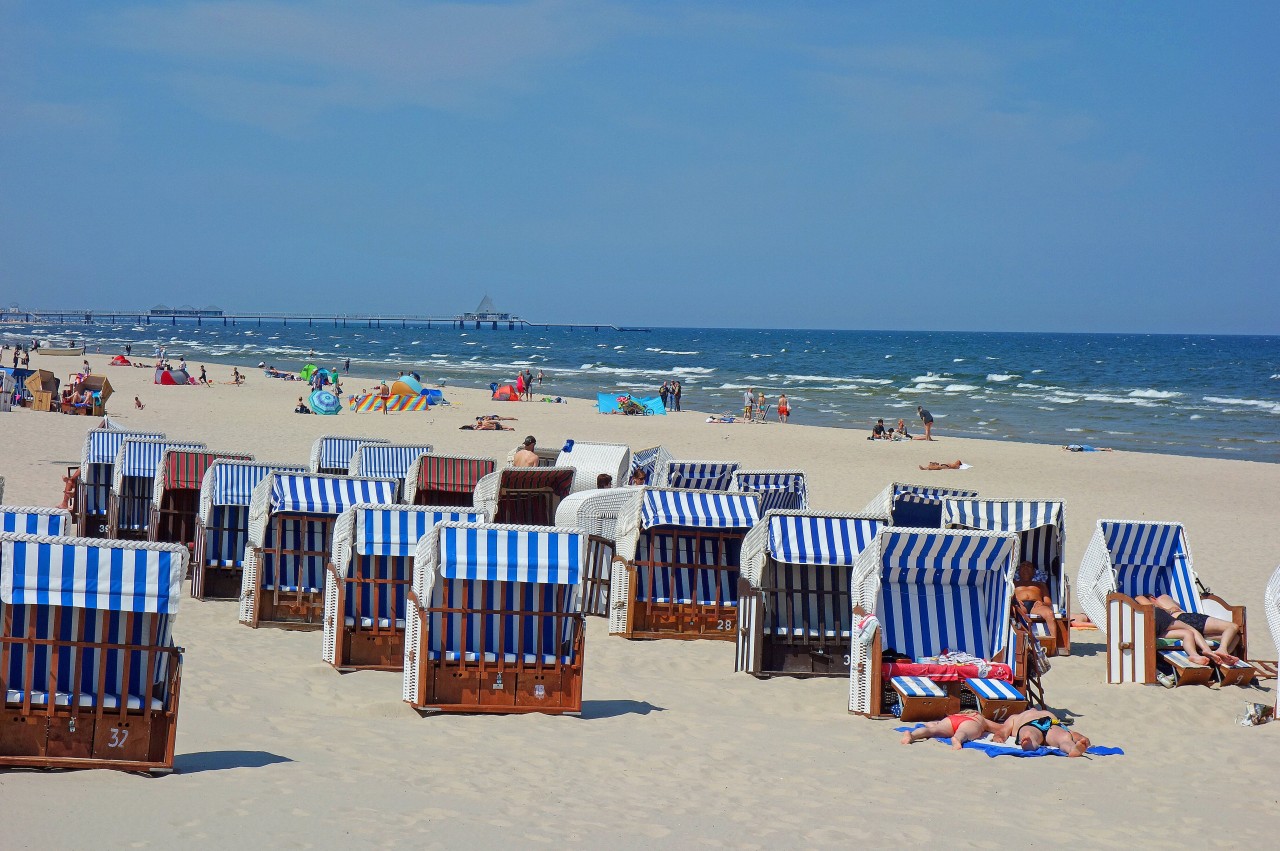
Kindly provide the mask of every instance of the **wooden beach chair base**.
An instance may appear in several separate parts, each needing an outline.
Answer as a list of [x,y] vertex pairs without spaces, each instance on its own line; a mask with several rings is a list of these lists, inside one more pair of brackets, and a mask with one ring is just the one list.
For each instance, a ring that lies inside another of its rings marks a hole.
[[364,630],[357,631],[347,626],[340,634],[337,659],[334,667],[341,672],[363,670],[402,671],[404,662],[405,634],[403,627],[397,631],[383,630],[375,632]]
[[1004,721],[1011,715],[1024,711],[1029,708],[1029,699],[1009,683],[1002,680],[972,678],[965,680],[966,691],[974,698],[978,710],[984,717],[997,722]]
[[248,625],[254,628],[269,627],[301,631],[319,630],[323,628],[324,605],[323,592],[299,594],[295,592],[282,593],[276,600],[271,590],[260,590],[255,603],[253,620]]
[[894,677],[890,682],[891,687],[896,694],[901,708],[901,721],[927,721],[938,720],[961,709],[960,698],[952,696],[935,682],[922,677]]
[[818,647],[800,643],[784,643],[766,634],[761,651],[761,669],[756,675],[763,678],[776,675],[799,676],[830,676],[849,677],[850,651],[848,643]]
[[1175,686],[1194,685],[1208,685],[1214,679],[1214,668],[1210,665],[1200,665],[1192,662],[1186,653],[1182,651],[1164,651],[1159,653],[1160,661],[1171,668]]
[[728,641],[736,641],[737,619],[737,606],[711,606],[695,604],[675,604],[632,601],[629,608],[630,627],[623,637],[634,639],[680,639],[689,640],[702,639]]
[[1223,686],[1233,685],[1245,687],[1252,684],[1256,675],[1256,671],[1253,665],[1247,661],[1241,660],[1231,666],[1218,666],[1218,673]]
[[132,712],[122,716],[111,709],[98,716],[91,708],[72,714],[67,708],[60,708],[50,717],[43,706],[28,714],[17,707],[7,705],[0,713],[0,766],[19,766],[43,768],[108,768],[120,770],[165,773],[172,771],[176,728],[168,714],[162,711]]
[[447,662],[426,661],[421,672],[418,699],[412,706],[423,713],[447,712],[512,714],[516,713],[581,714],[581,666],[500,666],[493,664],[482,666],[476,662]]

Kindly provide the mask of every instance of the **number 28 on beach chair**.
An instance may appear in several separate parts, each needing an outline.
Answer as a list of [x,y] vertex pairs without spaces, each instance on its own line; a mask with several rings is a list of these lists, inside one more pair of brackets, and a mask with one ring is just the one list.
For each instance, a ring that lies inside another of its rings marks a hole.
[[436,508],[411,506],[357,504],[339,515],[333,538],[333,558],[326,571],[323,659],[341,671],[364,669],[400,671],[403,665],[407,590],[412,578],[412,564],[419,539],[438,523],[443,521],[477,523],[484,519],[479,512],[451,507]]
[[947,498],[973,498],[978,496],[976,491],[944,488],[895,482],[888,485],[863,509],[864,513],[888,517],[890,525],[918,528],[942,528],[943,501]]
[[557,527],[575,529],[586,535],[587,554],[584,567],[582,600],[584,614],[608,617],[609,611],[610,578],[613,558],[616,550],[616,531],[618,517],[637,489],[632,486],[580,491],[572,494],[564,499],[557,508],[556,523]]
[[0,694],[0,766],[83,768],[101,767],[162,773],[172,770],[183,650],[173,645],[172,630],[188,560],[187,550],[180,546],[65,537],[0,533]]
[[[1113,520],[1100,520],[1082,559],[1077,582],[1082,609],[1107,636],[1108,683],[1157,683],[1159,674],[1167,671],[1177,685],[1208,684],[1217,679],[1224,684],[1248,685],[1256,674],[1248,659],[1245,607],[1231,605],[1205,589],[1196,573],[1184,528],[1179,523]],[[1181,644],[1156,637],[1154,605],[1138,603],[1134,598],[1140,595],[1155,597],[1163,594],[1172,597],[1183,610],[1233,622],[1240,627],[1240,646],[1232,653],[1241,659],[1232,667],[1193,664]]]
[[759,521],[757,495],[644,487],[637,489],[619,515],[615,558],[611,571],[609,632],[628,638],[663,638],[736,640],[738,621],[738,586],[742,541],[749,530]]
[[581,711],[585,629],[579,596],[584,543],[581,533],[550,527],[440,523],[420,540],[415,556],[403,674],[403,699],[419,711],[576,714]]
[[422,454],[415,459],[405,478],[404,491],[404,502],[411,505],[473,507],[474,502],[474,491],[478,482],[496,469],[496,459],[459,455]]
[[775,675],[803,675],[848,676],[852,605],[850,595],[853,566],[857,557],[887,523],[885,518],[866,515],[831,514],[817,511],[771,511],[746,536],[743,543],[739,601],[740,625],[735,669],[763,677]]
[[1027,690],[1029,636],[1012,613],[1014,572],[1019,558],[1019,537],[1012,533],[886,527],[857,558],[852,583],[855,626],[850,669],[850,712],[873,718],[897,713],[904,720],[934,720],[971,704],[987,717],[998,721],[1030,705]]

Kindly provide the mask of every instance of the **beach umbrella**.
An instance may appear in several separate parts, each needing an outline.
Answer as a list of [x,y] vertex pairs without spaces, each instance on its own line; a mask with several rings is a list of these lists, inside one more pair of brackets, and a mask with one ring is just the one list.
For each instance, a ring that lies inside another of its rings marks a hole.
[[308,400],[308,405],[315,414],[322,415],[336,415],[341,409],[341,403],[337,396],[326,390],[316,390],[311,393]]

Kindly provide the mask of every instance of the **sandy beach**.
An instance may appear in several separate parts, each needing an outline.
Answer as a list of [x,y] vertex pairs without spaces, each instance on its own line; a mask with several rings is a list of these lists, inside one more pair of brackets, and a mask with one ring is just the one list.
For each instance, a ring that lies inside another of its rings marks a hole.
[[[186,649],[175,774],[154,780],[110,771],[0,771],[4,848],[489,846],[501,842],[531,845],[805,847],[884,839],[904,844],[1134,846],[1174,837],[1209,846],[1263,846],[1280,829],[1280,724],[1245,729],[1233,723],[1247,701],[1271,702],[1275,681],[1259,690],[1107,686],[1100,633],[1075,631],[1072,657],[1055,659],[1045,682],[1049,705],[1070,712],[1095,744],[1122,747],[1126,755],[1088,760],[993,759],[928,743],[902,748],[892,722],[849,716],[847,679],[756,679],[733,671],[733,645],[719,642],[631,642],[608,636],[600,618],[588,621],[583,717],[420,717],[400,701],[400,674],[376,672],[339,675],[320,660],[320,634],[241,627],[233,603],[187,600],[177,617],[177,642]],[[678,457],[736,460],[751,468],[804,468],[814,508],[859,510],[891,480],[972,487],[985,497],[1040,497],[1066,500],[1068,572],[1072,578],[1098,518],[1169,520],[1185,523],[1198,573],[1217,595],[1250,608],[1249,645],[1255,658],[1276,658],[1261,610],[1264,584],[1280,558],[1280,468],[1271,464],[1133,453],[1069,453],[1052,446],[950,438],[940,423],[936,442],[868,442],[861,431],[778,424],[707,425],[696,398],[685,397],[686,412],[662,417],[602,416],[586,399],[557,404],[491,402],[487,392],[447,387],[452,405],[425,413],[299,416],[290,412],[307,385],[273,380],[244,363],[245,385],[230,386],[230,366],[210,366],[213,387],[155,387],[151,370],[105,366],[108,356],[88,357],[116,388],[108,411],[122,426],[254,453],[260,461],[303,462],[320,434],[364,435],[432,444],[437,451],[504,457],[528,433],[548,448],[572,439],[666,446]],[[19,410],[0,416],[5,448],[0,468],[8,504],[57,505],[66,466],[77,464],[89,419]],[[517,416],[512,433],[460,431],[478,414]],[[30,364],[65,377],[80,361],[35,354]],[[918,464],[957,459],[972,469],[920,472]],[[343,383],[348,393],[375,383],[353,376]]]

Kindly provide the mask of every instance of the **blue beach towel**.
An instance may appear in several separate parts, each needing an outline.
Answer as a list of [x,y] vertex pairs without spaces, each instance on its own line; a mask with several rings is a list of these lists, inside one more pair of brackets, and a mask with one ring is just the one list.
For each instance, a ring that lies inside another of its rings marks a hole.
[[[996,743],[986,738],[976,741],[966,742],[962,748],[976,750],[984,753],[989,757],[1008,756],[1024,758],[1050,756],[1067,757],[1066,753],[1058,749],[1044,746],[1031,751],[1024,751],[1016,742]],[[1123,749],[1093,745],[1086,751],[1086,755],[1097,756],[1124,755]],[[906,732],[925,726],[922,724],[894,728],[898,732]],[[950,748],[950,739],[934,739]]]

